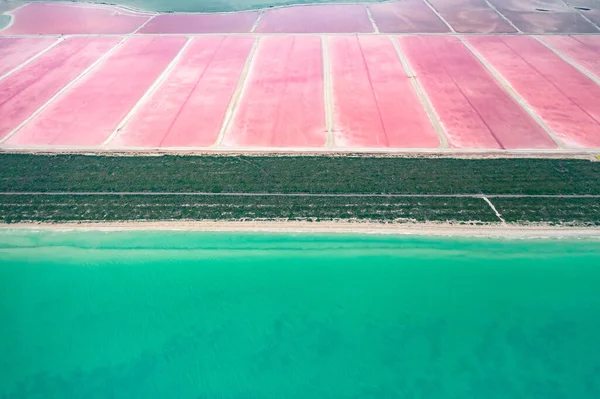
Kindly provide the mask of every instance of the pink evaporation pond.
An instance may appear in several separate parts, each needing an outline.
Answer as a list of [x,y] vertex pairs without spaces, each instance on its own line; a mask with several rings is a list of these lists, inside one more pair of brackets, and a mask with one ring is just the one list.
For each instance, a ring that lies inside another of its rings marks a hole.
[[444,36],[405,36],[397,39],[401,50],[407,57],[439,117],[442,125],[445,129],[449,144],[456,148],[501,148],[506,149],[529,148],[556,148],[556,144],[533,119],[514,101],[485,68],[456,37]]
[[377,26],[382,33],[446,33],[451,31],[447,25],[421,0],[405,0],[393,2],[368,4],[368,7]]
[[140,30],[140,33],[147,34],[191,34],[214,33],[245,33],[250,32],[259,15],[259,12],[237,12],[233,13],[213,14],[167,14],[159,15],[154,18]]
[[224,137],[222,144],[227,147],[319,147],[325,144],[326,137],[321,38],[313,36],[270,36],[261,38],[235,115]]
[[493,5],[516,26],[524,33],[598,33],[597,28],[589,22],[576,10],[570,7],[562,0],[489,0]]
[[7,35],[30,34],[125,34],[132,33],[148,20],[151,16],[146,14],[138,13],[111,6],[83,5],[77,4],[31,3],[12,12],[14,23],[0,33]]
[[463,33],[514,33],[517,31],[484,0],[429,0],[429,2],[452,27],[456,32]]
[[373,33],[374,29],[364,6],[348,4],[346,5],[318,5],[287,7],[266,11],[260,20],[256,29],[257,33]]
[[211,35],[194,38],[175,67],[156,90],[145,100],[126,126],[118,133],[109,146],[114,147],[206,147],[212,145],[217,138],[233,94],[243,68],[254,42],[254,38],[246,36],[221,36]]
[[48,38],[0,38],[0,76],[12,70],[57,42],[58,39],[46,37]]
[[57,146],[97,146],[102,144],[111,134],[120,122],[140,99],[185,44],[187,38],[175,36],[136,36],[128,39],[109,56],[54,100],[23,127],[7,140],[7,145],[28,146],[36,145]]
[[496,37],[492,36],[468,37],[472,46],[491,63],[494,67],[526,101],[564,143],[569,148],[600,148],[600,102],[600,87],[549,49],[531,37],[521,36]]
[[391,40],[383,36],[345,36],[331,36],[327,39],[331,63],[333,93],[335,145],[341,147],[368,148],[434,148],[439,146],[437,135],[402,65]]
[[119,42],[120,38],[113,36],[96,36],[94,37],[71,37],[61,42],[44,54],[0,81],[0,134],[0,138],[4,137],[16,128],[65,86]]
[[591,73],[600,80],[600,36],[553,36],[540,36],[539,39],[561,53],[573,62],[581,66]]

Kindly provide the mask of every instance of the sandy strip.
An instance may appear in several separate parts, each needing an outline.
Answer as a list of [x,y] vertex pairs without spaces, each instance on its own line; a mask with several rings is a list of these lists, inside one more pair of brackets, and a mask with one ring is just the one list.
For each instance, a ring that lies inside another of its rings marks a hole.
[[126,222],[98,222],[36,223],[0,224],[0,229],[8,230],[13,229],[46,230],[64,231],[77,230],[112,231],[137,231],[142,230],[232,232],[296,233],[306,233],[323,234],[327,233],[360,234],[408,235],[513,238],[600,238],[600,227],[562,227],[542,225],[491,224],[483,225],[463,225],[444,223],[416,223],[390,224],[363,222],[315,222],[293,221],[163,221],[159,222],[141,221],[128,221]]
[[395,157],[484,158],[548,158],[571,159],[576,158],[600,161],[600,148],[543,150],[535,149],[510,150],[486,149],[434,148],[430,149],[380,148],[306,147],[244,147],[238,146],[232,147],[131,147],[107,148],[98,146],[22,145],[13,145],[9,146],[0,144],[0,154],[31,154],[42,155],[75,154],[98,156],[146,156],[179,155],[246,156],[320,156],[324,155],[333,156],[362,156]]

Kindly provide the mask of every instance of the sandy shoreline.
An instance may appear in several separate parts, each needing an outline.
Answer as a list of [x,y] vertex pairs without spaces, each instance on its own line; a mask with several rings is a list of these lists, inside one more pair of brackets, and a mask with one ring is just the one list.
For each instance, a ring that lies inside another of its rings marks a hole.
[[141,230],[156,231],[195,231],[218,232],[254,232],[277,233],[310,233],[319,234],[328,233],[361,234],[408,235],[484,237],[513,238],[551,238],[570,237],[574,238],[591,237],[600,238],[600,227],[566,227],[539,225],[505,225],[499,224],[477,225],[463,225],[443,223],[424,223],[384,224],[360,222],[312,222],[290,221],[150,221],[129,221],[127,222],[35,223],[0,224],[0,229],[6,230],[17,229],[67,231],[73,230],[114,231],[137,231]]

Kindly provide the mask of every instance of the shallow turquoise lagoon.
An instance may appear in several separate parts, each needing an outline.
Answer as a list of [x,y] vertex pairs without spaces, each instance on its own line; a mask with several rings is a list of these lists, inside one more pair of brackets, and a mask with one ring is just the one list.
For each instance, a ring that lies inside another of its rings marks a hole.
[[404,237],[400,236],[243,234],[179,232],[40,232],[0,230],[0,398],[108,398],[279,399],[504,398],[509,399],[600,398],[600,240],[508,240]]

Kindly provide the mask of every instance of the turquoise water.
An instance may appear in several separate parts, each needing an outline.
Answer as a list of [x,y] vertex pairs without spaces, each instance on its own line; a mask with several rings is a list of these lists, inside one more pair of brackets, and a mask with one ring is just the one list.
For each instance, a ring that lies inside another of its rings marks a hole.
[[509,241],[370,236],[273,235],[178,232],[52,232],[0,231],[0,398],[240,398],[244,399],[273,398],[367,399],[374,398],[528,398],[600,398],[600,241]]

